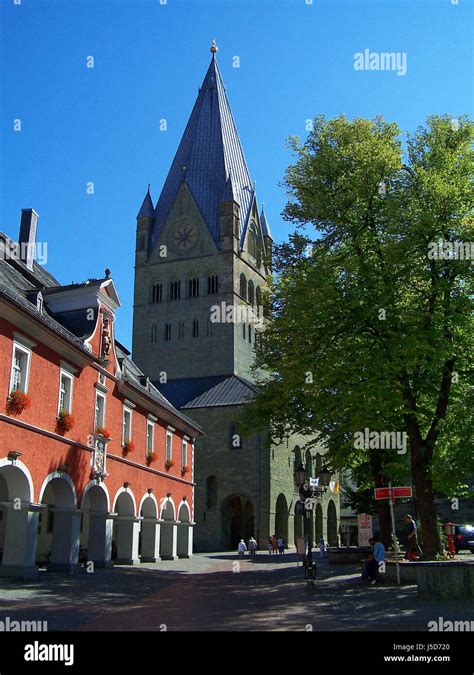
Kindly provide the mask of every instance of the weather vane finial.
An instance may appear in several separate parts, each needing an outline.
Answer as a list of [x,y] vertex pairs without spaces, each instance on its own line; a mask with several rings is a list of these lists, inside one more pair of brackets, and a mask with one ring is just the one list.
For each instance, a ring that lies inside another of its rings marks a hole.
[[210,52],[214,54],[217,53],[218,49],[215,38],[213,38],[211,47],[210,48]]

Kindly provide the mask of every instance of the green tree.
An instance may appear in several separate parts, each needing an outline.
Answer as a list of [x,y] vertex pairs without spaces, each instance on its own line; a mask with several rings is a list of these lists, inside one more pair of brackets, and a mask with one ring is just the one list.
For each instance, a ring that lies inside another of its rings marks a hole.
[[[272,435],[279,439],[291,432],[306,433],[312,444],[324,440],[333,470],[351,468],[363,488],[411,478],[414,484],[426,555],[434,556],[440,549],[433,490],[452,491],[474,467],[472,447],[472,266],[468,242],[474,241],[472,208],[473,126],[465,118],[433,117],[402,146],[399,127],[379,119],[350,121],[342,116],[330,121],[318,116],[305,144],[290,140],[297,160],[287,169],[285,181],[290,199],[283,216],[298,226],[288,243],[275,247],[274,264],[275,277],[269,296],[272,312],[260,337],[256,360],[259,394],[242,419],[244,427],[269,426]],[[406,434],[407,448],[356,447],[353,434],[365,430]],[[377,503],[384,537],[389,529],[387,504]]]

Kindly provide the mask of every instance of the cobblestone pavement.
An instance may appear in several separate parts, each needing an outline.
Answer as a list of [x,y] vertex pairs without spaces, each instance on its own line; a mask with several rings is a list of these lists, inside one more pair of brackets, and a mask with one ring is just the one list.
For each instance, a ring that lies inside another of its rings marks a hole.
[[447,620],[474,620],[472,600],[441,601],[419,599],[415,585],[398,587],[394,585],[366,586],[361,582],[360,571],[356,565],[329,566],[326,560],[317,560],[318,576],[314,590],[308,589],[295,555],[273,556],[261,553],[255,561],[228,553],[197,554],[188,560],[168,561],[131,567],[119,566],[109,570],[98,569],[90,575],[84,571],[72,576],[42,572],[35,582],[0,579],[0,620],[48,620],[48,630],[77,630],[90,631],[113,630],[160,631],[207,630],[293,630],[375,630],[427,630],[428,621],[442,617]]

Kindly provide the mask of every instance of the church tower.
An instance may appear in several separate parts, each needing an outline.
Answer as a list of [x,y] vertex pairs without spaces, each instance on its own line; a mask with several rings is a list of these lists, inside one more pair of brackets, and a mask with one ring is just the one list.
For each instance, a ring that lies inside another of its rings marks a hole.
[[[149,188],[137,216],[133,340],[133,359],[171,403],[203,427],[205,435],[196,441],[194,474],[195,486],[194,541],[197,550],[222,550],[235,547],[240,539],[255,536],[262,546],[274,532],[291,544],[302,528],[302,515],[293,516],[295,495],[292,469],[301,463],[300,440],[293,437],[277,448],[263,432],[244,438],[239,437],[237,423],[244,406],[255,394],[253,365],[255,342],[263,323],[263,297],[270,270],[272,238],[265,211],[257,203],[255,184],[251,179],[216,58],[217,48],[213,41],[211,61],[156,205],[154,207]],[[331,528],[326,527],[327,504],[322,504],[314,532],[316,538],[336,529],[334,514]]]
[[251,179],[216,58],[217,47],[213,44],[211,61],[187,125],[155,208],[148,190],[137,218],[133,347],[134,359],[155,380],[213,376],[237,376],[251,381],[254,346],[263,312],[262,299],[267,276],[271,239],[266,221],[261,221],[254,185]]

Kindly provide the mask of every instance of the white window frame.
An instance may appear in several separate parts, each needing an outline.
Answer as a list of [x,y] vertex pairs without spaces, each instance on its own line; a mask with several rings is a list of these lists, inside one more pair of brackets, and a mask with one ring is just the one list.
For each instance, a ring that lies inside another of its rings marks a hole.
[[[167,430],[166,433],[166,458],[165,456],[166,461],[170,461],[172,460],[173,448],[173,434],[171,430]],[[169,442],[169,449],[168,446],[168,439],[170,439]]]
[[15,355],[17,350],[23,353],[26,358],[25,380],[22,387],[18,390],[26,394],[28,393],[29,380],[30,376],[30,370],[32,355],[32,351],[19,342],[14,341],[13,344],[12,357],[10,379],[9,390],[9,394],[12,392],[13,388],[15,369]]
[[[61,367],[60,372],[59,386],[58,407],[58,414],[63,410],[68,413],[71,413],[72,409],[74,379],[74,377],[71,373]],[[61,388],[63,376],[64,377],[69,380],[70,385],[69,394],[69,399],[68,406],[61,408]]]
[[183,468],[187,466],[188,466],[188,441],[184,438],[182,439],[181,454],[181,458],[182,466]]
[[[106,397],[102,392],[96,391],[95,405],[94,410],[94,433],[96,428],[105,427],[106,413]],[[103,399],[103,403],[102,422],[101,423],[96,419],[97,403],[99,398]]]
[[[122,446],[126,442],[131,442],[132,436],[132,421],[133,415],[132,410],[128,407],[123,405],[122,428]],[[129,425],[127,438],[125,435],[125,423],[126,415],[129,415]]]
[[[154,452],[155,427],[154,423],[147,419],[146,424],[146,452],[149,453]],[[149,443],[149,439],[151,439],[151,443]]]

